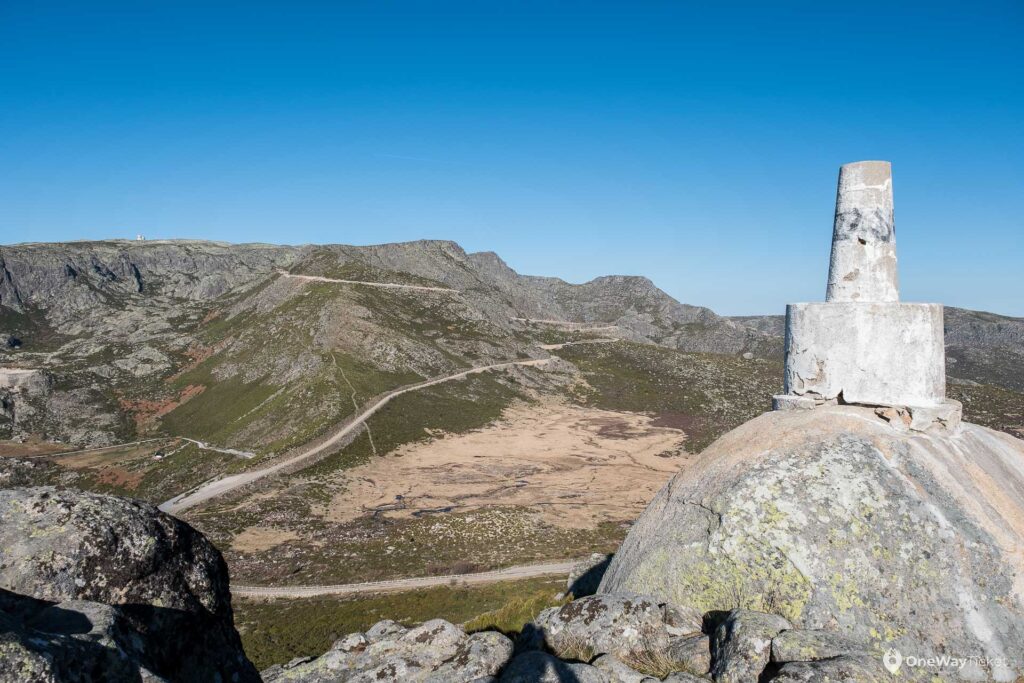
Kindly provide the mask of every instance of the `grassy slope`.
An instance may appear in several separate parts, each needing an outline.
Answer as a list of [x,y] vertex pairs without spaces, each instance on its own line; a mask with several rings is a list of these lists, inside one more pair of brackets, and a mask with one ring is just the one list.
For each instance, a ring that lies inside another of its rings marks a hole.
[[[389,373],[314,343],[315,326],[325,308],[339,305],[342,292],[328,284],[315,283],[305,286],[301,295],[290,297],[267,313],[244,312],[231,318],[216,318],[200,331],[205,346],[219,350],[172,381],[179,392],[191,386],[205,387],[204,391],[162,418],[163,430],[212,442],[276,454],[315,438],[353,411],[350,389],[342,374],[354,385],[358,395],[366,398],[422,378],[414,373]],[[273,380],[274,370],[283,366],[296,368],[295,379],[284,386]]]
[[[344,599],[322,598],[266,602],[236,599],[234,603],[235,620],[247,654],[260,670],[298,656],[321,655],[338,638],[349,633],[363,631],[378,621],[388,618],[410,626],[434,618],[443,618],[457,624],[512,603],[525,604],[528,611],[554,604],[553,596],[564,587],[564,579],[540,578],[472,587],[446,586],[405,593],[396,593]],[[520,625],[537,614],[520,611],[513,617],[506,606],[503,623],[514,624],[518,619]]]
[[720,435],[770,408],[770,396],[780,390],[782,369],[780,362],[759,359],[747,360],[732,356],[683,352],[632,343],[567,346],[557,354],[579,366],[589,387],[576,391],[574,399],[600,408],[656,414],[666,424],[682,428],[689,436],[687,447],[692,453],[700,451]]
[[977,424],[1008,433],[1018,438],[1024,438],[1024,394],[1001,387],[988,384],[948,383],[946,395],[963,403],[965,420]]

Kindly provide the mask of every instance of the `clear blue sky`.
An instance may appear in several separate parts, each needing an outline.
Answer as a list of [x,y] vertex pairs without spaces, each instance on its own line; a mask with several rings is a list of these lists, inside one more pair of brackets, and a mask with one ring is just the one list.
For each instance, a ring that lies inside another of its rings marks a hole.
[[234,241],[372,243],[429,238],[455,239],[468,250],[495,250],[520,272],[560,276],[577,282],[608,273],[644,274],[677,298],[730,314],[781,313],[786,302],[823,299],[837,168],[846,161],[881,158],[893,161],[903,297],[1024,316],[1024,2],[1003,2],[619,2],[300,2],[63,2],[0,0],[0,243],[127,237],[204,238]]

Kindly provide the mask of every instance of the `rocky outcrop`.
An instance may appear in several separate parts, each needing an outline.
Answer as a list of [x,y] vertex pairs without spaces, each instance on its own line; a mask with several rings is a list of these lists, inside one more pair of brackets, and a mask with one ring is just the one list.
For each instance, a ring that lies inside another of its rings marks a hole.
[[42,488],[0,490],[0,584],[4,625],[8,630],[0,650],[9,671],[33,672],[15,680],[93,681],[98,671],[105,680],[135,680],[202,681],[206,680],[257,681],[257,673],[245,656],[233,624],[227,569],[219,552],[195,529],[147,504],[122,498]]
[[497,632],[464,633],[460,628],[438,618],[410,630],[392,621],[381,621],[363,633],[354,633],[339,639],[323,656],[301,658],[263,671],[265,683],[315,683],[425,681],[437,683],[655,683],[692,683],[709,680],[742,682],[786,680],[884,681],[883,656],[829,631],[801,631],[779,615],[744,610],[702,613],[675,626],[677,616],[694,614],[694,607],[662,602],[649,596],[630,594],[603,594],[577,600],[542,612],[519,636],[516,644]]
[[740,609],[732,611],[716,629],[712,643],[713,664],[712,673],[715,681],[722,683],[739,683],[756,680],[767,667],[771,657],[773,639],[784,631],[792,629],[792,625],[782,616]]
[[585,598],[573,601],[561,607],[545,610],[535,619],[535,626],[543,636],[545,648],[565,659],[584,659],[588,661],[599,655],[610,654],[623,659],[636,652],[647,651],[663,652],[668,649],[670,633],[665,620],[664,604],[641,596],[617,595],[612,594]]
[[[654,597],[625,594],[603,594],[580,600],[574,609],[565,609],[574,603],[541,614],[533,625],[543,637],[533,642],[545,650],[532,650],[513,659],[500,680],[558,680],[557,675],[613,683],[652,683],[656,681],[687,683],[711,679],[718,683],[764,681],[874,681],[889,680],[881,654],[830,631],[806,631],[795,628],[782,616],[742,609],[702,614],[700,631],[686,632],[669,624],[669,615],[690,613],[693,606],[660,603]],[[916,681],[918,672],[910,672],[909,679]]]
[[830,630],[880,652],[891,647],[919,657],[951,652],[983,662],[979,676],[1014,681],[1024,660],[1024,606],[1022,600],[1024,541],[1024,441],[966,423],[955,433],[916,434],[896,429],[869,408],[835,406],[805,411],[765,413],[719,439],[661,491],[635,525],[606,572],[599,593],[638,592],[705,610],[726,610],[739,607],[776,611],[801,628]]
[[43,308],[53,321],[69,320],[78,312],[98,304],[116,304],[135,296],[157,294],[184,299],[212,299],[293,262],[300,252],[300,248],[257,244],[238,245],[198,241],[113,241],[17,245],[0,247],[0,283],[0,306],[20,312]]
[[499,672],[510,660],[513,650],[513,642],[498,632],[484,632],[467,635],[458,627],[442,619],[434,619],[412,629],[406,629],[391,621],[380,622],[365,633],[354,633],[336,641],[329,651],[317,658],[306,658],[270,668],[261,674],[265,683],[332,683],[336,681],[392,683],[423,681],[446,682],[485,680]]

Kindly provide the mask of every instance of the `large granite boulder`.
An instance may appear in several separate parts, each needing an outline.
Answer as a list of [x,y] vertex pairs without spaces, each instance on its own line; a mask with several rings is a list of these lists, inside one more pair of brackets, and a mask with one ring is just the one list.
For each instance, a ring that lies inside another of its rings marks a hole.
[[[0,652],[7,669],[32,654],[46,660],[53,671],[34,680],[71,681],[89,671],[84,662],[94,662],[106,680],[189,680],[259,681],[257,671],[246,658],[233,623],[227,568],[219,552],[195,529],[148,504],[123,498],[44,488],[0,490],[0,587],[5,593],[0,608],[9,631]],[[60,661],[81,650],[83,659],[62,670]],[[102,663],[108,661],[118,666],[109,669]],[[122,677],[122,669],[136,672]]]
[[[723,436],[666,485],[636,523],[605,574],[598,594],[632,592],[707,611],[747,608],[780,614],[800,628],[829,630],[862,644],[876,655],[892,647],[918,659],[944,655],[972,659],[975,675],[1001,681],[1015,681],[1024,661],[1024,441],[967,423],[952,431],[914,432],[869,407],[831,406],[811,410],[766,413]],[[921,675],[958,676],[962,667],[958,662],[915,671]],[[795,676],[825,665],[791,666],[786,675]]]

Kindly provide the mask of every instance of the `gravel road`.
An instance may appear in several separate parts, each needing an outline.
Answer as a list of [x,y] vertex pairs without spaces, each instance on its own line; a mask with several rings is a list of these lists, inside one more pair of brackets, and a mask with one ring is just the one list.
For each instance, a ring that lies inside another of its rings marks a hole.
[[467,574],[407,578],[384,581],[337,585],[268,587],[235,585],[230,586],[232,595],[238,597],[279,598],[299,598],[329,595],[334,596],[381,592],[402,591],[450,584],[453,580],[461,584],[482,584],[552,575],[568,575],[576,560],[560,560],[555,562],[511,567],[486,572]]

